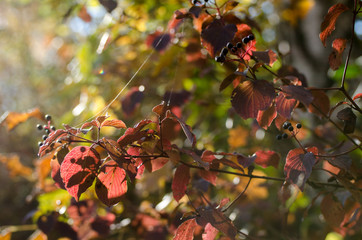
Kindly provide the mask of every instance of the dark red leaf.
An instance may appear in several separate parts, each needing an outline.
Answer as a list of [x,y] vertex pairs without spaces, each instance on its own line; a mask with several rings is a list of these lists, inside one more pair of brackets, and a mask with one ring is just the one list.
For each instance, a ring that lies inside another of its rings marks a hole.
[[313,100],[313,96],[309,90],[304,87],[300,86],[291,85],[287,85],[281,87],[287,99],[295,99],[301,102],[307,107],[309,106],[309,105]]
[[238,80],[236,81],[241,82],[245,80],[246,79],[246,75],[242,72],[234,72],[225,78],[220,85],[219,89],[220,93],[222,91],[231,84],[234,80]]
[[333,49],[330,55],[329,56],[329,64],[332,70],[337,70],[340,66],[342,62],[342,54],[345,49],[347,41],[347,39],[335,39],[332,44]]
[[139,140],[144,137],[147,136],[148,132],[146,131],[142,131],[143,128],[148,124],[152,122],[151,120],[143,120],[137,124],[134,128],[129,128],[125,131],[124,135],[119,138],[117,142],[122,147],[130,144],[134,142]]
[[214,152],[207,150],[206,150],[202,153],[201,158],[204,162],[206,162],[211,163],[215,158],[216,160],[215,154]]
[[352,164],[352,159],[346,154],[347,155],[342,155],[334,157],[328,158],[328,162],[332,165],[341,169],[344,169],[346,171],[350,170],[350,168]]
[[345,215],[345,212],[342,205],[339,201],[335,200],[333,194],[330,193],[324,197],[321,203],[321,211],[327,223],[333,227],[339,227],[343,220]]
[[182,120],[173,113],[171,111],[171,114],[179,123],[187,138],[189,140],[193,147],[195,146],[196,142],[196,138],[192,131],[192,128],[188,125]]
[[264,128],[265,130],[270,126],[273,121],[277,116],[277,114],[276,107],[273,105],[267,109],[263,111],[259,111],[257,117],[257,121],[260,127]]
[[207,224],[206,225],[204,229],[204,233],[202,235],[202,239],[205,240],[214,240],[217,235],[219,231],[215,228],[209,223]]
[[294,149],[289,151],[287,156],[286,161],[284,168],[284,172],[286,176],[286,181],[291,182],[299,187],[303,192],[305,182],[306,182],[310,175],[313,167],[316,161],[315,155],[319,153],[316,147],[312,147],[307,149],[307,153],[301,148]]
[[258,111],[268,109],[266,108],[270,107],[275,96],[274,86],[268,82],[264,80],[259,80],[257,81],[245,81],[235,88],[232,94],[231,101],[232,105],[235,110],[243,119],[252,118],[257,118]]
[[156,51],[163,52],[168,46],[171,41],[172,38],[170,34],[168,33],[155,32],[155,33],[149,35],[146,40],[146,44],[151,47],[153,47]]
[[237,233],[237,230],[229,218],[226,217],[220,209],[220,208],[217,209],[211,206],[207,206],[209,207],[200,207],[196,210],[199,214],[196,219],[197,223],[201,226],[204,227],[209,223],[228,237],[234,240]]
[[233,24],[229,24],[225,25],[221,19],[214,19],[201,33],[202,43],[212,57],[215,57],[216,53],[220,51],[228,42],[231,42],[234,37],[234,36],[237,31],[237,27]]
[[63,181],[60,174],[60,165],[57,160],[51,160],[51,176],[53,179],[57,187],[65,190],[66,189]]
[[260,150],[256,152],[256,156],[255,163],[265,168],[269,166],[274,166],[272,167],[278,168],[279,163],[280,159],[280,154],[276,153],[278,152],[270,151],[264,151]]
[[190,170],[188,166],[182,164],[178,166],[175,172],[175,174],[173,178],[172,185],[173,196],[174,198],[177,202],[184,196],[186,192],[187,186],[190,180]]
[[153,159],[150,161],[152,166],[152,168],[151,172],[157,171],[158,170],[162,168],[170,159],[168,158],[162,157],[158,157],[160,158]]
[[266,50],[268,51],[253,51],[252,54],[255,57],[260,61],[269,66],[272,67],[272,66],[277,59],[277,55],[274,51],[270,50]]
[[57,131],[51,132],[47,139],[43,142],[43,144],[39,149],[38,156],[41,157],[48,153],[52,151],[57,147],[61,145],[60,144],[55,142],[58,140],[58,139],[67,135],[67,133],[65,130],[59,129]]
[[193,240],[194,236],[194,232],[197,225],[196,220],[194,219],[189,219],[181,224],[177,229],[174,237],[173,240]]
[[251,164],[253,164],[256,158],[256,157],[255,153],[253,156],[249,156],[247,157],[241,154],[237,154],[237,159],[239,164],[243,166],[244,168],[248,168]]
[[100,236],[107,236],[109,233],[111,224],[113,224],[115,219],[115,215],[112,213],[107,213],[107,215],[102,217],[98,216],[91,222],[91,226],[92,230],[96,231]]
[[117,6],[118,4],[116,0],[99,0],[100,4],[103,5],[103,6],[109,13],[113,11]]
[[[329,98],[325,93],[324,91],[320,90],[316,90],[312,89],[311,92],[313,96],[313,100],[312,104],[310,104],[308,108],[309,112],[311,112],[321,117],[323,117],[323,113],[327,116],[329,112],[330,108],[330,103]],[[320,110],[318,110],[312,105],[314,105]],[[322,113],[319,112],[321,111]]]
[[167,103],[168,106],[176,106],[180,107],[184,105],[190,98],[191,96],[191,92],[184,90],[180,90],[182,91],[168,91],[164,94],[163,99],[164,102]]
[[101,167],[96,181],[95,190],[98,197],[102,202],[108,206],[112,206],[120,201],[122,196],[127,192],[127,187],[126,174],[125,170],[119,167],[115,161],[109,161]]
[[357,118],[350,107],[343,109],[337,113],[337,118],[343,121],[344,123],[344,127],[343,131],[347,134],[352,133],[354,132]]
[[97,151],[92,148],[85,146],[79,146],[72,149],[66,156],[63,161],[61,165],[60,172],[66,189],[69,193],[72,196],[78,201],[80,195],[85,191],[91,186],[96,175],[95,175],[100,165],[100,157]]
[[324,46],[326,46],[326,40],[329,35],[335,30],[335,24],[340,14],[349,9],[348,8],[346,5],[339,3],[338,3],[329,8],[327,15],[325,16],[323,21],[321,25],[321,31],[319,35],[319,37],[321,40]]
[[144,97],[144,92],[139,90],[139,87],[132,87],[128,92],[126,96],[122,99],[122,110],[125,114],[127,117],[132,116],[136,109],[140,104],[142,101]]
[[189,9],[189,13],[190,13],[196,17],[197,18],[198,18],[202,10],[202,8],[198,6],[193,6]]
[[216,186],[216,181],[218,172],[212,171],[208,171],[200,169],[199,172],[200,176],[205,180],[209,182],[215,186]]

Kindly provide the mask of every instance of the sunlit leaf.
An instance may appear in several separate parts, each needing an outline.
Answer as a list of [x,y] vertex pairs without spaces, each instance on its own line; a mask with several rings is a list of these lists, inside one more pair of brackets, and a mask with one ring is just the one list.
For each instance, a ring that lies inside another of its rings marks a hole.
[[125,170],[119,167],[114,160],[109,161],[101,167],[97,176],[95,188],[96,193],[98,197],[102,202],[108,206],[112,206],[120,201],[122,196],[127,192],[127,187],[126,174]]
[[330,55],[329,56],[329,64],[332,70],[337,70],[340,66],[342,63],[342,55],[345,48],[346,47],[347,39],[342,39],[338,38],[333,41],[332,46],[333,49]]
[[92,148],[85,146],[79,146],[72,149],[66,156],[63,161],[61,165],[60,172],[66,189],[72,197],[73,196],[77,201],[79,198],[79,196],[91,186],[96,175],[95,175],[100,165],[100,157],[98,153]]
[[338,3],[329,8],[327,15],[325,15],[324,19],[321,25],[321,31],[319,35],[319,37],[321,40],[324,46],[326,46],[326,40],[331,33],[335,30],[335,24],[340,14],[349,9],[348,8],[346,5],[345,5],[341,3]]
[[260,127],[264,128],[265,130],[268,129],[268,128],[276,117],[277,117],[277,114],[276,107],[273,105],[267,109],[263,111],[259,111],[257,117],[257,121]]
[[112,126],[110,127],[121,128],[126,128],[126,127],[125,123],[121,120],[114,119],[112,120],[105,120],[101,125],[101,127]]
[[204,233],[202,235],[202,239],[205,240],[214,240],[217,235],[219,231],[209,223],[207,224],[206,225],[204,229]]
[[184,196],[186,192],[187,186],[190,180],[190,171],[189,167],[183,164],[182,164],[178,166],[176,170],[173,178],[172,185],[173,196],[174,198],[177,202]]
[[194,232],[197,225],[196,220],[194,219],[189,219],[182,223],[177,229],[174,237],[173,240],[193,240],[194,238]]
[[36,109],[29,110],[29,111],[24,113],[12,112],[5,112],[0,118],[0,125],[2,126],[6,126],[8,131],[12,130],[13,129],[20,124],[28,120],[28,119],[33,117],[43,121],[45,121],[44,114],[40,112],[40,111],[37,107]]

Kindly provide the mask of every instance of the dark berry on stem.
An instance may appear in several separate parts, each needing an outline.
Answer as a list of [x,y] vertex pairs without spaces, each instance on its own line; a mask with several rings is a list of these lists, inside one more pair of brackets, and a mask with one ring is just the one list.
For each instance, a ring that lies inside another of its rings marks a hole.
[[49,128],[53,131],[55,131],[57,129],[53,126],[52,126]]
[[36,124],[38,125],[36,126],[38,130],[42,130],[43,128],[44,127],[40,124]]
[[45,129],[45,133],[48,134],[50,133],[50,130],[49,129]]
[[294,130],[293,126],[289,126],[288,129],[289,131],[293,131]]
[[281,140],[282,139],[282,135],[277,135],[276,138],[277,140]]
[[244,37],[242,40],[243,43],[246,44],[250,41],[248,37]]
[[301,123],[297,123],[296,126],[299,130],[302,126],[302,124]]
[[284,128],[282,129],[287,129],[289,127],[288,124],[284,123],[282,127]]
[[237,48],[242,48],[242,43],[240,42],[239,41],[236,45]]
[[42,138],[44,140],[45,140],[49,137],[47,135],[43,135]]
[[198,1],[199,0],[193,0],[193,4],[196,4]]
[[248,36],[249,41],[251,41],[255,39],[254,35],[252,34]]
[[282,138],[286,139],[287,137],[288,139],[288,135],[285,133],[283,133],[282,136]]
[[227,45],[227,49],[228,47],[230,49],[234,47],[232,43],[228,42],[230,43],[227,43],[226,47]]
[[218,62],[224,62],[225,61],[225,57],[223,56],[217,56],[216,58],[215,56],[215,61]]
[[45,119],[48,121],[52,120],[51,119],[51,116],[49,115],[45,115]]
[[227,48],[223,48],[221,52],[221,54],[225,56],[228,52],[228,49]]
[[41,147],[43,144],[43,142],[38,142],[38,146]]

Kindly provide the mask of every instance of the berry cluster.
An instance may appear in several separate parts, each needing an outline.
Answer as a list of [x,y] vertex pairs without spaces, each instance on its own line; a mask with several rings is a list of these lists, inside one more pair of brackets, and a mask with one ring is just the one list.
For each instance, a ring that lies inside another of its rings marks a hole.
[[[282,128],[291,132],[295,131],[294,130],[294,128],[290,122],[285,122],[282,127]],[[288,134],[286,133],[282,133],[284,134],[280,134],[276,136],[276,139],[279,140],[288,138]],[[301,123],[297,123],[296,126],[297,129],[299,129],[303,126],[302,125]]]
[[[48,135],[52,132],[56,130],[57,129],[53,126],[51,126],[51,121],[52,117],[49,115],[45,115],[45,118],[48,123],[45,125],[37,124],[36,128],[40,131],[43,130],[44,130],[45,134],[42,136],[42,140],[45,141],[48,137]],[[39,147],[43,145],[43,142],[41,141],[37,143]]]
[[[193,0],[192,3],[194,5],[199,4],[197,3],[201,4],[203,3],[199,0]],[[202,1],[204,2],[205,5],[208,1],[209,0],[207,0]]]
[[242,49],[244,52],[243,45],[249,44],[248,43],[256,38],[253,36],[255,35],[251,34],[242,39],[242,42],[239,42],[234,46],[231,42],[227,43],[226,47],[224,47],[221,51],[219,56],[215,57],[215,61],[217,62],[221,62],[221,63],[225,62],[226,58],[226,54],[227,55],[229,51],[233,54],[237,54],[240,49]]

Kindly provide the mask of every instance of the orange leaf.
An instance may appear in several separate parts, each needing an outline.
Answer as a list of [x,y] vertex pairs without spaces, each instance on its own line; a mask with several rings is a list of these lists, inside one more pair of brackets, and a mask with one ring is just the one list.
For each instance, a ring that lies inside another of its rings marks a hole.
[[184,222],[177,228],[176,233],[173,239],[174,240],[191,240],[195,237],[193,236],[196,225],[197,227],[196,221],[195,219],[190,219]]
[[339,38],[334,40],[332,45],[333,49],[333,50],[329,56],[329,64],[332,70],[337,70],[341,64],[342,62],[342,54],[345,49],[347,41],[347,39],[339,39]]
[[101,127],[109,126],[117,128],[126,128],[126,127],[125,123],[121,120],[114,119],[112,120],[105,120],[101,125]]
[[343,4],[339,3],[334,5],[328,10],[328,11],[327,15],[324,18],[324,20],[321,25],[321,31],[319,35],[320,38],[324,46],[326,46],[326,40],[329,35],[335,30],[335,24],[340,14],[349,9],[348,8],[348,7]]
[[39,119],[43,121],[45,120],[44,115],[37,107],[36,109],[29,110],[29,111],[24,113],[12,112],[5,112],[0,118],[0,125],[5,125],[7,126],[7,130],[9,131],[13,129],[18,125],[28,120],[29,118],[34,117]]

